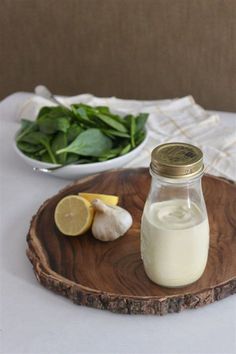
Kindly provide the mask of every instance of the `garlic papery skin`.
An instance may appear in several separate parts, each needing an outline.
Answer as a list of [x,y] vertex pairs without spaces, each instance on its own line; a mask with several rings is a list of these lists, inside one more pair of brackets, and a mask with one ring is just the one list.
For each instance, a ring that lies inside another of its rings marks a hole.
[[95,238],[102,241],[111,241],[116,239],[125,234],[132,225],[133,222],[131,214],[126,210],[118,206],[107,205],[100,200],[96,199],[91,202],[95,210],[95,215],[92,227],[92,233]]

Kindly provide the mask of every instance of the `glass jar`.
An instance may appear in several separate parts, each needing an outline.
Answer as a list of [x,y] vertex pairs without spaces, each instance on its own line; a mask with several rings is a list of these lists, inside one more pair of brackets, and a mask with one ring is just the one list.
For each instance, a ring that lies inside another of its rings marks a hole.
[[203,273],[207,263],[209,244],[209,227],[208,218],[201,183],[204,168],[203,161],[203,155],[200,149],[192,145],[183,143],[169,143],[157,146],[152,152],[150,170],[152,178],[150,191],[144,207],[141,224],[141,255],[147,276],[154,282],[162,286],[169,287],[181,287],[192,283],[199,279]]

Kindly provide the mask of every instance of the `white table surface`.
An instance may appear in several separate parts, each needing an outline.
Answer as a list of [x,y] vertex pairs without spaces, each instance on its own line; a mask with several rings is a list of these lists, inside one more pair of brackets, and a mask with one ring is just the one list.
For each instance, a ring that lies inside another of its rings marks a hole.
[[[31,218],[45,199],[53,195],[66,185],[68,181],[41,174],[35,173],[17,157],[12,147],[12,139],[18,125],[8,120],[6,115],[0,119],[1,126],[0,133],[1,148],[0,161],[0,186],[1,252],[0,256],[1,296],[1,312],[0,316],[1,326],[1,342],[0,353],[5,354],[45,354],[106,353],[132,353],[189,354],[193,353],[210,354],[231,354],[236,353],[236,296],[231,296],[223,300],[196,310],[187,310],[178,314],[171,314],[164,316],[121,315],[75,305],[67,299],[53,293],[44,288],[37,282],[33,272],[32,267],[25,254],[26,244],[26,236]],[[236,114],[228,113],[219,113],[235,128]]]

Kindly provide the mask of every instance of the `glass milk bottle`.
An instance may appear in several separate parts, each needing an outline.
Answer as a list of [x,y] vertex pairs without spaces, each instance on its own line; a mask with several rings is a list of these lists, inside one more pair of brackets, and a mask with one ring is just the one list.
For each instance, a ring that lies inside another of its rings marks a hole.
[[207,263],[209,244],[209,229],[208,218],[204,199],[202,191],[201,180],[204,168],[203,161],[203,155],[200,149],[192,145],[183,143],[167,143],[156,147],[152,152],[151,159],[150,172],[152,177],[151,188],[144,207],[141,225],[141,254],[146,274],[154,282],[162,286],[171,287],[181,287],[192,283],[199,279],[203,273]]

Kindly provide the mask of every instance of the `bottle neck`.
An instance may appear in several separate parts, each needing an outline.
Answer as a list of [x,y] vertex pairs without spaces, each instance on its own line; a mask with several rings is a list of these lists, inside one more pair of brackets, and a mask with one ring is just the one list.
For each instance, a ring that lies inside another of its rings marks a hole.
[[201,185],[201,180],[204,174],[204,171],[202,171],[196,175],[192,177],[176,178],[170,178],[159,175],[153,172],[154,171],[150,168],[149,170],[150,174],[152,177],[152,181],[156,181],[158,183],[162,184],[179,186],[184,185],[182,186],[191,184],[200,183]]
[[151,187],[150,190],[147,202],[151,204],[157,202],[173,200],[185,200],[187,203],[189,205],[193,203],[197,205],[200,209],[205,211],[205,204],[202,190],[202,186],[201,182],[203,173],[198,175],[193,178],[177,179],[172,179],[164,177],[151,173],[152,177]]

